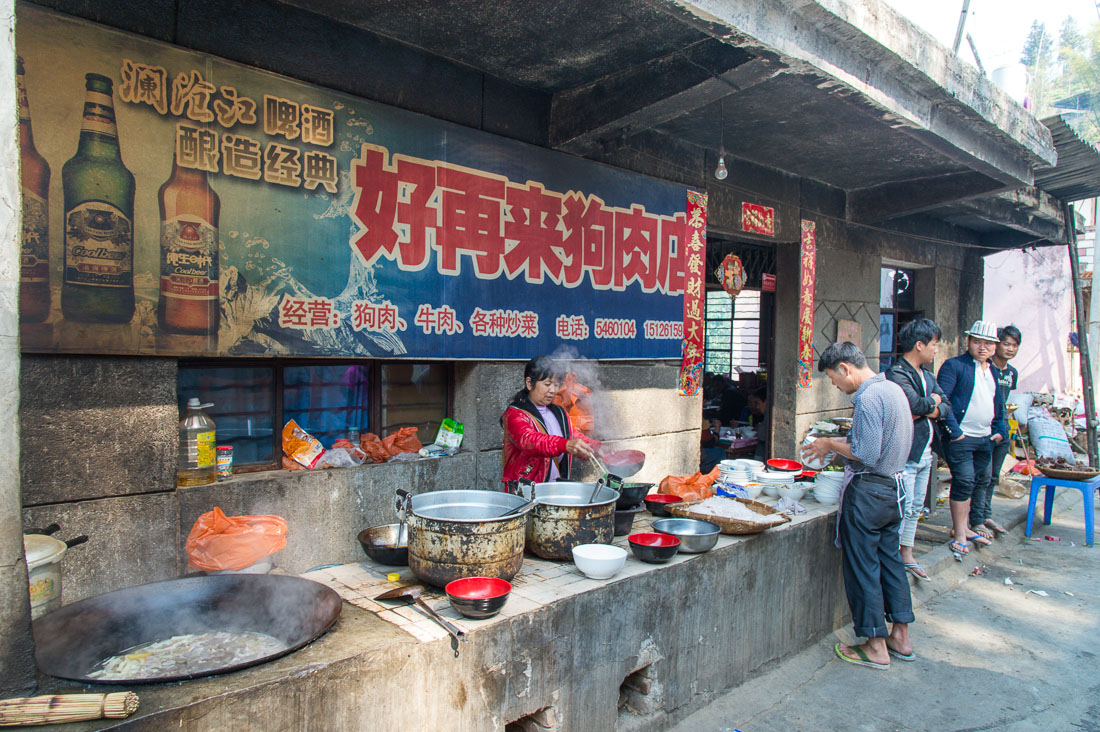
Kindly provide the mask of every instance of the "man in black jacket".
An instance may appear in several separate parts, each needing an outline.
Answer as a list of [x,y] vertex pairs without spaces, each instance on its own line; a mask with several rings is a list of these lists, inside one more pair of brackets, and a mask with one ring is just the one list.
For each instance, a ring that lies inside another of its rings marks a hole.
[[930,369],[938,350],[941,331],[932,320],[919,318],[905,325],[898,334],[899,347],[905,352],[887,371],[886,378],[900,386],[905,394],[913,417],[913,441],[904,472],[904,513],[899,535],[901,557],[906,571],[922,582],[930,578],[914,557],[913,548],[918,520],[936,460],[932,453],[933,427],[932,421],[950,413],[951,406],[947,396],[938,385]]

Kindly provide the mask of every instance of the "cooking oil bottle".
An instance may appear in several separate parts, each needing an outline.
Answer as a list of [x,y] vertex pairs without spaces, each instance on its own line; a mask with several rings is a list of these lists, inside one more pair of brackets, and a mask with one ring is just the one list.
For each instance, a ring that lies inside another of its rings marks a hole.
[[177,481],[177,486],[192,486],[210,484],[216,482],[216,444],[215,423],[201,410],[214,406],[210,403],[203,404],[196,398],[190,398],[180,420],[179,429],[179,463]]

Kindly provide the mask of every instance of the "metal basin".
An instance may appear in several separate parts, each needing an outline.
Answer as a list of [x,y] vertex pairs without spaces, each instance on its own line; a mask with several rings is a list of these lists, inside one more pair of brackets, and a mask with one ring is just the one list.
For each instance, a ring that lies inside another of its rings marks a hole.
[[[342,599],[331,589],[313,581],[291,576],[234,574],[200,576],[146,584],[111,592],[67,605],[32,622],[36,664],[42,672],[56,677],[93,684],[160,683],[190,679],[232,671],[270,661],[299,649],[327,631],[340,615]],[[86,676],[102,660],[134,646],[175,636],[215,631],[258,632],[277,637],[288,645],[285,650],[248,661],[195,673],[149,679],[100,680]]]
[[566,482],[537,483],[534,487],[534,495],[538,502],[532,509],[527,527],[526,544],[528,550],[540,557],[548,559],[571,559],[573,547],[591,543],[609,544],[614,537],[615,505],[620,493],[603,485],[591,500],[596,483]]
[[685,553],[700,553],[708,551],[716,545],[721,529],[718,525],[707,521],[682,518],[666,518],[653,521],[653,528],[656,532],[671,535],[680,539],[681,543],[679,551]]
[[386,524],[365,529],[359,533],[358,539],[365,553],[372,559],[380,564],[392,566],[406,566],[408,562],[408,535],[407,526],[400,524]]
[[520,496],[495,491],[473,490],[448,490],[412,495],[407,515],[409,534],[408,563],[414,574],[424,582],[441,587],[454,580],[467,577],[484,576],[510,580],[517,574],[522,564],[527,518],[530,508],[502,519],[501,514],[527,502]]

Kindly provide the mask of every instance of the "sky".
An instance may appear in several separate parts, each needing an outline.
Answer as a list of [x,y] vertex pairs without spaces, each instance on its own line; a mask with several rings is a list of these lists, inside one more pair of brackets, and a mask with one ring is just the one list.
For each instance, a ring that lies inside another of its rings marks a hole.
[[[983,65],[990,72],[1000,66],[1018,62],[1033,19],[1045,23],[1048,32],[1056,34],[1066,16],[1073,16],[1080,31],[1085,31],[1100,20],[1095,0],[971,0],[969,15],[959,52],[960,58],[974,64],[965,36],[965,32],[972,35]],[[888,3],[950,48],[953,42],[964,0],[884,0]]]

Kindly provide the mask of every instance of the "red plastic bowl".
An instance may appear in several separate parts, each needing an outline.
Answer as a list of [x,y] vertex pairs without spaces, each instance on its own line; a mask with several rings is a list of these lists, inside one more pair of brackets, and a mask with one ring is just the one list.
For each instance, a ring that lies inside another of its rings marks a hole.
[[774,470],[785,472],[801,472],[804,466],[797,461],[785,459],[772,459],[767,461],[767,466]]
[[667,547],[677,546],[682,542],[679,538],[668,534],[652,533],[637,533],[629,536],[628,540],[632,543],[638,544],[644,546]]
[[630,548],[635,557],[642,561],[649,563],[662,563],[671,559],[677,552],[681,543],[679,538],[668,534],[650,533],[638,533],[629,536],[628,539]]
[[809,479],[814,477],[821,471],[811,470],[804,470],[798,477],[798,479],[803,480]]
[[489,577],[470,577],[452,581],[445,586],[445,592],[449,595],[463,599],[484,599],[505,596],[512,590],[512,585],[504,579]]
[[606,465],[610,466],[627,465],[644,461],[646,456],[642,451],[636,450],[618,450],[605,456],[604,461]]
[[663,517],[668,516],[666,509],[671,505],[682,501],[682,497],[665,494],[653,493],[645,496],[644,501],[647,509],[652,515]]

